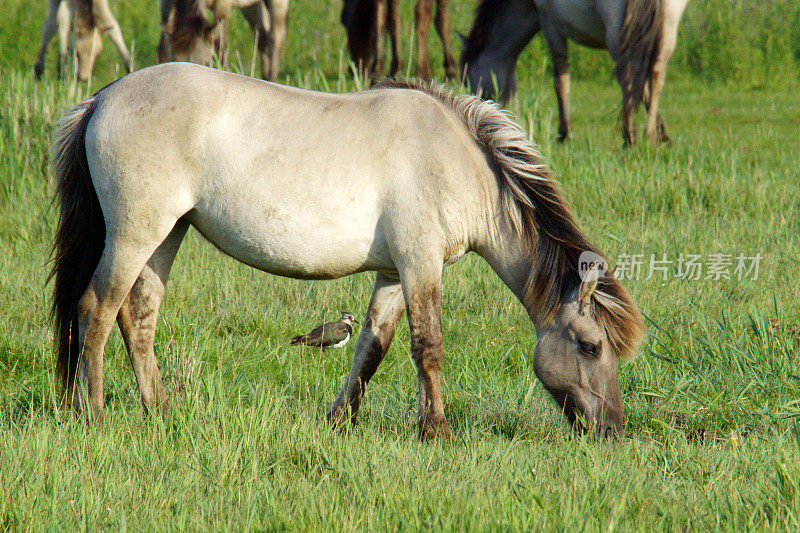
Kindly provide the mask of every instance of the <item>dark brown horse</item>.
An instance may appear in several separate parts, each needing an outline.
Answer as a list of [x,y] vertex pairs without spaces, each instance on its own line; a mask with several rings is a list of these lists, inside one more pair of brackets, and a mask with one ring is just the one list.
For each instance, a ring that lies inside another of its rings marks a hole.
[[[389,75],[394,76],[400,68],[399,37],[400,31],[400,18],[398,8],[398,0],[345,0],[341,20],[347,31],[348,37],[348,45],[353,61],[360,72],[368,77],[380,77],[383,73],[383,44],[384,33],[388,33],[391,43],[391,62]],[[432,19],[443,44],[445,73],[448,77],[453,78],[458,74],[448,38],[451,32],[448,4],[449,0],[436,0],[436,12],[434,17],[434,0],[417,0],[415,15],[417,46],[417,76],[426,80],[431,78],[431,69],[428,51],[428,34]]]

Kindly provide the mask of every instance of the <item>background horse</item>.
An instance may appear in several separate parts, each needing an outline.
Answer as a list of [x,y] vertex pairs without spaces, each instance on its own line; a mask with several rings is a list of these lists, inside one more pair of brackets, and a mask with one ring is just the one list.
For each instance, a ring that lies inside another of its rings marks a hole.
[[[391,63],[389,75],[394,76],[400,68],[399,40],[400,30],[400,20],[398,0],[345,0],[340,20],[347,30],[348,38],[348,46],[355,66],[368,77],[376,77],[382,75],[383,67],[382,41],[384,32],[388,31],[391,43]],[[449,40],[451,30],[448,0],[436,0],[436,14],[433,16],[434,0],[417,0],[415,12],[415,21],[417,44],[417,76],[424,79],[430,79],[432,75],[428,51],[428,34],[432,19],[442,42],[443,47],[445,72],[448,77],[453,78],[457,76],[456,64],[451,51]]]
[[497,97],[505,102],[516,89],[515,64],[520,53],[538,31],[542,31],[552,56],[559,111],[559,141],[569,137],[570,123],[569,91],[570,87],[567,51],[567,39],[589,47],[607,49],[616,65],[616,74],[623,93],[622,118],[623,139],[626,144],[635,143],[636,131],[634,113],[640,102],[645,99],[648,114],[647,135],[653,143],[669,142],[665,124],[658,110],[659,99],[664,85],[667,64],[674,50],[679,22],[689,0],[577,0],[566,2],[547,0],[483,0],[477,10],[476,19],[463,47],[461,66],[472,90],[487,97],[493,96],[497,85]]
[[345,0],[341,16],[341,23],[346,28],[349,52],[359,74],[367,78],[374,78],[383,76],[383,50],[384,34],[388,33],[391,49],[391,60],[389,72],[390,77],[396,75],[400,67],[400,18],[397,0]]
[[[289,0],[160,0],[162,31],[157,53],[159,62],[176,61],[188,61],[210,66],[215,53],[223,67],[227,65],[227,41],[228,27],[231,11],[234,7],[239,8],[253,31],[256,46],[260,53],[262,78],[270,80],[275,78],[278,74],[286,36],[286,23],[288,12]],[[207,9],[214,18],[209,21],[206,17]]]
[[93,416],[103,415],[103,351],[115,319],[119,324],[147,411],[166,399],[153,348],[158,309],[175,255],[190,224],[221,250],[244,263],[273,274],[302,279],[330,279],[365,271],[377,271],[373,293],[356,347],[351,372],[328,414],[335,423],[355,419],[365,387],[386,353],[404,309],[408,312],[412,355],[418,370],[418,411],[421,437],[450,436],[440,390],[443,344],[440,315],[442,269],[472,250],[482,256],[524,305],[538,332],[533,364],[537,375],[573,423],[581,413],[603,436],[622,429],[623,417],[618,378],[618,358],[634,354],[644,328],[635,304],[610,272],[579,277],[579,256],[585,251],[597,252],[577,226],[557,183],[551,178],[525,133],[494,105],[473,96],[454,96],[441,88],[402,84],[355,94],[336,95],[284,87],[184,62],[145,68],[118,81],[71,110],[58,127],[54,151],[60,218],[54,244],[54,306],[59,372],[66,387],[65,398],[83,409],[84,392]]
[[107,0],[49,0],[47,13],[42,29],[42,41],[37,61],[34,66],[35,78],[40,79],[44,70],[47,48],[54,34],[58,29],[59,43],[59,54],[58,73],[59,79],[66,66],[69,47],[68,42],[70,26],[71,10],[74,14],[75,46],[77,59],[76,74],[79,81],[86,81],[90,78],[94,62],[102,49],[102,35],[107,34],[117,49],[127,72],[132,71],[132,62],[118,23],[111,12]]

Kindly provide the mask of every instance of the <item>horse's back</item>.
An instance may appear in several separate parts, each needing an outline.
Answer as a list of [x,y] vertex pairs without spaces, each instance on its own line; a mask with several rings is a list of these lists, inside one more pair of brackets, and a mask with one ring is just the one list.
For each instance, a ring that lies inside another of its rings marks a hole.
[[444,243],[467,240],[463,212],[479,200],[481,185],[468,186],[481,155],[454,115],[420,91],[382,90],[336,95],[286,87],[189,64],[166,64],[141,70],[117,82],[100,94],[101,101],[87,133],[87,148],[92,176],[109,225],[158,216],[173,220],[184,216],[215,245],[234,257],[263,270],[295,277],[328,278],[363,270],[394,268],[390,243],[420,235],[438,235]]

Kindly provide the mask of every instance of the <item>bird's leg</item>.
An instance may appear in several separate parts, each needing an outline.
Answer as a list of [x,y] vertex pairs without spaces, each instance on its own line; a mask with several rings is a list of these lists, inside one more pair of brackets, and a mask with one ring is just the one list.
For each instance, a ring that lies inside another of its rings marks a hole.
[[363,326],[356,345],[352,366],[340,392],[328,411],[328,419],[337,427],[347,420],[348,412],[351,423],[355,424],[357,414],[367,383],[374,374],[389,348],[398,322],[402,316],[405,307],[401,287],[399,281],[390,279],[381,274],[377,274],[372,296]]

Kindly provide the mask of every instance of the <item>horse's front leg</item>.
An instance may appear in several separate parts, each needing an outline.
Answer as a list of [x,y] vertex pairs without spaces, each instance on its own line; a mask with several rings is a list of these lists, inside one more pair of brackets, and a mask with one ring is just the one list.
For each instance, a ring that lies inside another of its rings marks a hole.
[[41,45],[37,59],[34,68],[35,75],[37,79],[41,79],[44,69],[46,57],[47,49],[50,42],[57,29],[58,15],[61,0],[49,0],[48,7],[48,11],[43,24],[41,34]]
[[561,33],[556,24],[542,16],[542,30],[550,51],[554,68],[554,87],[557,97],[559,114],[558,141],[563,142],[568,139],[570,131],[570,80],[568,54],[566,37]]
[[355,424],[358,410],[367,384],[378,368],[389,348],[397,325],[404,311],[405,305],[399,281],[390,279],[381,274],[377,274],[371,299],[356,347],[351,369],[337,397],[329,409],[328,419],[337,426],[341,425],[349,414],[351,423]]
[[389,74],[390,77],[394,77],[400,69],[400,17],[398,0],[388,0],[387,6],[388,12],[388,30],[390,38],[391,48],[391,60]]
[[112,13],[107,0],[92,0],[92,14],[94,22],[103,34],[107,34],[117,50],[123,62],[127,72],[131,72],[133,68],[132,60],[124,40],[119,24]]
[[269,67],[267,75],[262,72],[262,76],[266,79],[275,79],[279,73],[280,64],[283,54],[287,31],[287,21],[289,6],[289,0],[269,0],[270,31],[267,37],[267,46],[269,57]]
[[444,59],[444,67],[447,79],[458,79],[458,74],[456,64],[454,60],[450,45],[451,26],[449,8],[449,0],[438,0],[436,13],[434,21],[435,26],[442,42]]
[[417,74],[420,79],[431,79],[431,70],[428,52],[428,35],[432,17],[433,5],[433,0],[418,0],[415,12],[415,18],[417,42]]
[[405,298],[411,337],[411,353],[418,370],[418,405],[419,437],[423,440],[431,438],[452,438],[452,432],[444,414],[441,387],[441,370],[443,359],[443,339],[441,325],[441,266],[435,276],[406,272],[403,278],[403,289]]

